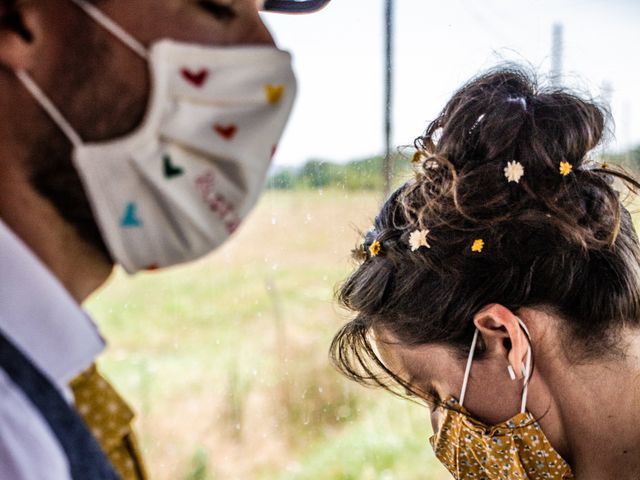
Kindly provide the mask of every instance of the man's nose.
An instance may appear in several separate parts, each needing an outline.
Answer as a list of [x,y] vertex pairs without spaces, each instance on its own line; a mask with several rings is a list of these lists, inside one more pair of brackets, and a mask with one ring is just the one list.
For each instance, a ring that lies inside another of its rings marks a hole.
[[261,18],[257,13],[251,21],[244,22],[242,26],[234,31],[234,36],[237,37],[230,43],[250,45],[265,45],[274,46],[275,42],[271,34]]
[[230,44],[258,45],[265,45],[274,46],[275,42],[272,36],[259,13],[263,0],[250,0],[245,2],[238,1],[236,5],[238,9],[238,17],[243,20],[232,29]]

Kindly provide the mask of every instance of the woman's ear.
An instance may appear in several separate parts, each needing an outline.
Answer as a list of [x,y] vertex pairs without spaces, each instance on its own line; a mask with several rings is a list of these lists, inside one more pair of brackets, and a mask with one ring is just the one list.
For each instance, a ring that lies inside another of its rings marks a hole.
[[528,350],[530,346],[526,333],[521,326],[519,318],[507,308],[498,304],[492,304],[484,307],[474,317],[474,323],[483,339],[489,356],[503,356],[505,360],[505,369],[511,367],[511,373],[515,374],[515,378],[522,378],[528,375],[526,371],[526,359]]
[[0,66],[10,71],[23,70],[29,70],[33,63],[35,56],[35,30],[39,19],[35,9],[29,2],[21,0],[0,0]]

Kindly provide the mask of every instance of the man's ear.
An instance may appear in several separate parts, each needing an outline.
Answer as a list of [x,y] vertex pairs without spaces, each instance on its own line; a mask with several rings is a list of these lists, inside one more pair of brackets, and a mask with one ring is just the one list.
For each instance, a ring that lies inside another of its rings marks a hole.
[[520,324],[517,316],[504,306],[497,304],[490,304],[481,309],[474,317],[474,323],[481,335],[490,356],[504,356],[506,369],[510,365],[517,378],[521,378],[527,374],[523,371],[528,350],[530,345],[526,334]]
[[35,57],[35,41],[38,18],[38,13],[30,2],[19,0],[0,0],[0,65],[9,71],[24,70],[29,70],[33,65]]

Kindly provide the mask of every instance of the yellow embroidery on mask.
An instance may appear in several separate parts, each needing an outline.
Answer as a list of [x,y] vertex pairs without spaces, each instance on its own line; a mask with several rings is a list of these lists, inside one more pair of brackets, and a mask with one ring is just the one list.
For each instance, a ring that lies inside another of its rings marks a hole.
[[268,102],[273,105],[278,103],[281,99],[284,93],[284,89],[285,89],[284,85],[275,85],[269,84],[265,86],[266,97]]

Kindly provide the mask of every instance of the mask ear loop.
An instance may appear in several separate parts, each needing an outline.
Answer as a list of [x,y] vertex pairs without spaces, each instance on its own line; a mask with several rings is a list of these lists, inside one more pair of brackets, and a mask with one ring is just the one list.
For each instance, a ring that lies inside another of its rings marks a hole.
[[[479,332],[480,331],[476,328],[472,342],[466,366],[459,400],[460,406],[463,406],[464,400],[465,397],[473,359],[477,343]],[[528,383],[531,366],[532,357],[531,346],[529,345],[527,352],[527,355],[525,367],[525,373],[523,381],[523,390],[520,413],[525,413],[528,394]],[[531,339],[529,331],[526,325],[519,317],[518,322],[523,329],[530,343]]]
[[88,3],[84,0],[69,0],[81,9],[95,21],[108,31],[141,57],[146,60],[149,57],[147,48],[127,32],[99,9],[93,5]]
[[467,362],[463,380],[463,383],[460,395],[460,401],[459,399],[460,406],[463,406],[464,400],[466,393],[469,378],[473,359],[479,334],[479,330],[476,328],[473,338]]
[[51,118],[66,136],[75,148],[80,147],[83,142],[80,136],[51,101],[48,97],[38,86],[27,72],[23,70],[19,70],[14,73],[19,80]]
[[[83,143],[81,137],[65,118],[45,93],[40,88],[26,71],[19,70],[15,72],[18,79],[40,105],[66,136],[75,148],[80,147]],[[69,0],[80,8],[90,17],[141,57],[147,61],[149,56],[147,50],[142,44],[123,29],[100,10],[93,5],[88,3],[84,0]]]
[[525,413],[528,394],[528,389],[529,377],[531,370],[532,353],[531,350],[531,337],[528,328],[520,318],[517,320],[527,336],[529,344],[527,352],[526,362],[525,367],[525,373],[523,381],[523,390],[520,413]]

